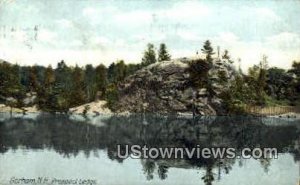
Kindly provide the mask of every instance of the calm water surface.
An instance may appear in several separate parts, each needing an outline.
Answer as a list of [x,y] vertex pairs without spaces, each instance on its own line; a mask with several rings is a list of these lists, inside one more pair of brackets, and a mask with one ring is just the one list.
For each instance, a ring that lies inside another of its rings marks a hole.
[[[163,184],[182,184],[191,185],[195,184],[202,185],[206,184],[223,185],[295,185],[299,182],[300,158],[300,121],[266,118],[240,117],[210,117],[194,119],[180,118],[172,116],[166,117],[152,115],[112,116],[85,117],[79,116],[50,115],[44,114],[39,115],[15,116],[11,118],[6,114],[0,114],[0,185],[15,184],[11,179],[35,179],[40,177],[52,179],[69,179],[92,180],[100,185]],[[161,147],[175,146],[180,147],[192,147],[197,145],[209,147],[232,147],[239,150],[245,147],[277,147],[279,154],[278,159],[228,159],[224,160],[218,159],[182,159],[178,160],[164,159],[151,160],[147,159],[121,159],[117,157],[117,149],[116,144],[136,144]]]

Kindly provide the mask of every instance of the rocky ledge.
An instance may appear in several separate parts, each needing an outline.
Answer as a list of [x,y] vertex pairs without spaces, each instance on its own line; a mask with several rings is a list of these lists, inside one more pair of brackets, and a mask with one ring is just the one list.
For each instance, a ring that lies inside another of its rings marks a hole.
[[130,112],[146,112],[166,114],[167,113],[192,114],[193,113],[201,115],[213,115],[226,114],[226,109],[224,108],[220,94],[229,88],[230,84],[237,73],[234,67],[231,65],[229,60],[214,59],[211,63],[207,79],[210,85],[210,88],[204,87],[196,87],[191,82],[189,68],[191,67],[189,64],[194,61],[199,60],[199,58],[183,58],[170,61],[164,61],[150,65],[138,71],[133,75],[127,77],[123,83],[119,85],[119,100],[117,108],[119,112],[129,111]]

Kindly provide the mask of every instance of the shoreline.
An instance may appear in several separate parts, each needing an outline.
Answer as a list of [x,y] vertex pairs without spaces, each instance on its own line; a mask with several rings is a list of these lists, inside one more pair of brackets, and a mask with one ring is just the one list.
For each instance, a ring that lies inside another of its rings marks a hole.
[[[67,114],[65,113],[61,113],[57,112],[52,114],[55,114],[77,115],[84,117],[90,117],[90,116],[94,117],[106,115],[115,116],[127,116],[135,114],[144,114],[142,113],[138,113],[122,112],[102,111],[88,110],[85,115],[83,112],[78,111],[82,109],[80,109],[72,108]],[[0,113],[5,113],[9,114],[11,113],[14,115],[21,115],[36,114],[40,114],[44,113],[47,114],[51,114],[51,112],[49,112],[38,110],[35,106],[31,107],[23,107],[23,109],[16,108],[12,108],[12,113],[10,107],[4,106],[3,107],[1,103],[0,105]],[[255,117],[270,118],[287,119],[300,120],[300,113],[291,112],[287,113],[274,115],[255,115],[251,114],[243,115],[208,115],[202,116],[196,115],[196,117],[219,116],[250,116]],[[169,115],[174,115],[179,117],[188,118],[193,118],[193,114],[191,113],[182,113],[170,114],[166,114],[152,113],[160,115],[164,116]]]
[[[121,112],[114,112],[109,109],[106,105],[107,102],[103,100],[99,100],[94,102],[84,104],[76,107],[70,108],[67,114],[70,115],[80,115],[84,117],[85,116],[92,116],[96,117],[102,115],[111,115],[128,116],[134,114],[144,114],[142,113],[132,113],[127,111]],[[219,116],[244,116],[263,117],[272,118],[285,119],[289,119],[300,120],[300,113],[297,113],[292,111],[286,113],[271,115],[261,113],[259,114],[254,114],[250,113],[243,115],[235,115],[231,114],[225,115],[195,115],[196,117]],[[2,113],[23,114],[24,115],[34,113],[50,113],[52,112],[43,111],[38,109],[36,105],[28,107],[16,108],[12,108],[3,104],[0,104],[0,113]],[[193,118],[193,113],[185,113],[179,112],[177,113],[169,113],[162,114],[158,113],[154,113],[152,114],[167,115],[175,115],[179,117],[192,118]],[[66,113],[54,112],[54,114],[64,114]]]

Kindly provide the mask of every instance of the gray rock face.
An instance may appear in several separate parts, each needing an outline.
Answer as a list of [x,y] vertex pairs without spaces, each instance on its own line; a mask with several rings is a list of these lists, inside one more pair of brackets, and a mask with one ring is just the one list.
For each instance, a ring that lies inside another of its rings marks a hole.
[[27,93],[25,98],[23,100],[24,105],[27,106],[31,106],[35,104],[37,97],[35,92],[31,93]]
[[222,101],[218,96],[229,87],[230,81],[234,79],[235,71],[228,61],[214,59],[212,67],[209,71],[209,81],[212,88],[212,92],[208,92],[206,88],[194,88],[190,80],[190,75],[188,71],[189,66],[188,64],[192,59],[184,58],[170,61],[166,61],[153,64],[136,72],[135,74],[128,77],[125,80],[119,87],[120,97],[118,111],[161,113],[182,113],[186,114],[195,112],[194,113],[202,115],[211,115],[222,114],[227,111],[222,108]]

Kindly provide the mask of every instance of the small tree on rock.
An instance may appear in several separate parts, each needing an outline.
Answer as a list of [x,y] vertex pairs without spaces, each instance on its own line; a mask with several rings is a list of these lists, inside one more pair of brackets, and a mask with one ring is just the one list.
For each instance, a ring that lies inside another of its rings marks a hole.
[[161,43],[158,51],[158,62],[165,61],[169,61],[171,60],[171,56],[168,52],[165,44],[163,43]]
[[147,48],[142,59],[142,64],[143,66],[147,66],[151,64],[156,62],[157,61],[156,57],[156,53],[154,47],[154,45],[150,43],[147,46]]
[[206,59],[208,62],[212,62],[212,55],[216,54],[213,52],[213,47],[212,49],[211,43],[208,39],[207,41],[205,41],[203,48],[201,50],[205,55],[206,53]]

